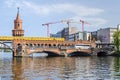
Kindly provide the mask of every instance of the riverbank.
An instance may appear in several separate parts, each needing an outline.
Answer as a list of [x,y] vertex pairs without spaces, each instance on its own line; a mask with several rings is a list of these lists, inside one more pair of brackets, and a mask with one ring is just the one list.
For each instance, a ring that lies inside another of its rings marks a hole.
[[111,56],[120,57],[120,53],[114,53],[109,56]]

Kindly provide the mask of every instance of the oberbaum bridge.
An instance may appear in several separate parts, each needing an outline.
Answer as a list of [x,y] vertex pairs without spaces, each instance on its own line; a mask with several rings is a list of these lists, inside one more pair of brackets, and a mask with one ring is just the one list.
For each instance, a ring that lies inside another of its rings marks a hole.
[[[22,20],[20,19],[19,10],[18,10],[16,18],[14,21],[14,29],[12,31],[12,36],[0,36],[0,44],[4,45],[5,46],[10,49],[13,53],[13,57],[23,57],[30,56],[31,54],[40,52],[47,53],[49,57],[50,56],[68,56],[77,55],[86,56],[94,54],[93,51],[94,53],[93,49],[89,48],[91,49],[76,49],[74,46],[77,44],[88,44],[92,47],[95,48],[96,46],[95,41],[89,40],[88,41],[78,40],[76,39],[76,35],[74,35],[74,41],[65,41],[64,38],[54,38],[44,37],[46,38],[42,37],[25,37],[24,34],[24,30],[22,28]],[[6,43],[7,43],[10,42],[12,43],[12,47],[7,45]]]

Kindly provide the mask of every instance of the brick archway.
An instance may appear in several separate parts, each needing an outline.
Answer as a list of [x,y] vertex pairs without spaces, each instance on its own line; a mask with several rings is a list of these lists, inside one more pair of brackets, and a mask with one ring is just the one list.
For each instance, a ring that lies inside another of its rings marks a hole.
[[91,54],[86,52],[80,51],[75,51],[73,52],[68,54],[68,56],[72,57],[73,56],[91,56]]

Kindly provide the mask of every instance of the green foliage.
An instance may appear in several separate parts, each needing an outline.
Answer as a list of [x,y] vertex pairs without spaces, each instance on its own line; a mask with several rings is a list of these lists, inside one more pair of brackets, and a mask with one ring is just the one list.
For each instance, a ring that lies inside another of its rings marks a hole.
[[113,38],[114,36],[114,44],[116,47],[117,51],[115,52],[120,52],[120,30],[119,30],[115,32]]
[[113,53],[117,54],[120,54],[120,50],[117,50]]

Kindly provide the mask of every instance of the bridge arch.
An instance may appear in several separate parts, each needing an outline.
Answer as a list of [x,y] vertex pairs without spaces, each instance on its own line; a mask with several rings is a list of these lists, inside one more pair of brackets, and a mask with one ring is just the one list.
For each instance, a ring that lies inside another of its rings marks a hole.
[[80,51],[75,51],[70,53],[67,55],[71,57],[78,56],[91,56],[91,54],[86,52]]
[[108,53],[104,51],[101,51],[97,53],[97,56],[107,56]]
[[49,57],[53,57],[60,56],[58,53],[51,51],[34,51],[29,54],[30,55],[36,53],[44,53],[48,54]]

